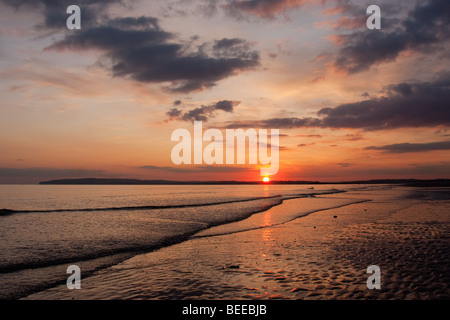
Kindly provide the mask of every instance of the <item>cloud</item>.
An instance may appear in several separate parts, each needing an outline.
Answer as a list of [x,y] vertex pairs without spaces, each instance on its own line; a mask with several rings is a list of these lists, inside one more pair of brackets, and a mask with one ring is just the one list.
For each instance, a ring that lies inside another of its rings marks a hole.
[[349,167],[353,164],[347,163],[338,163],[335,165],[337,165],[344,168]]
[[208,121],[208,119],[216,116],[217,111],[222,111],[230,113],[234,111],[234,107],[240,104],[240,101],[221,100],[212,104],[195,108],[184,112],[176,108],[170,109],[166,114],[169,118],[168,120],[194,121]]
[[213,105],[215,110],[222,110],[228,112],[233,112],[234,107],[241,103],[239,102],[241,101],[235,101],[223,100],[218,102],[214,105]]
[[214,109],[209,106],[204,106],[196,108],[195,108],[186,112],[182,114],[180,119],[184,121],[208,121],[209,118],[213,116],[213,113]]
[[284,13],[289,10],[293,9],[298,8],[312,1],[306,0],[232,0],[223,5],[223,7],[229,14],[237,18],[241,18],[245,15],[252,15],[261,18],[272,19],[278,15]]
[[42,24],[37,26],[40,28],[53,29],[60,29],[66,27],[66,21],[69,16],[66,12],[67,7],[74,4],[78,5],[82,11],[82,27],[90,27],[98,24],[98,20],[105,16],[105,11],[110,7],[116,5],[124,5],[129,1],[125,0],[78,0],[74,2],[73,0],[9,0],[0,0],[0,1],[17,9],[27,9],[40,10],[44,16],[44,20]]
[[238,38],[224,38],[220,40],[215,40],[212,48],[214,55],[219,58],[223,58],[238,57],[244,59],[250,59],[254,58],[254,53],[251,49],[251,43],[245,40]]
[[448,108],[448,102],[450,98],[450,78],[448,75],[443,79],[439,79],[433,82],[419,83],[403,83],[387,86],[385,90],[387,94],[380,98],[375,98],[358,102],[345,104],[340,105],[334,108],[326,108],[319,110],[318,115],[324,117],[321,121],[321,126],[325,127],[340,128],[390,129],[405,127],[427,127],[439,125],[450,125],[450,108]]
[[[382,27],[389,28],[396,25],[400,21],[396,16],[400,12],[404,12],[410,8],[405,6],[406,2],[396,1],[398,2],[388,1],[378,1],[378,3],[373,3],[366,1],[336,0],[321,0],[319,4],[330,3],[335,5],[334,7],[328,8],[322,12],[326,15],[339,15],[341,16],[334,20],[328,20],[316,23],[316,26],[321,27],[329,27],[335,29],[351,29],[349,30],[363,29],[367,31],[366,22],[369,15],[365,13],[370,4],[376,4],[381,8],[382,14]],[[409,6],[414,5],[413,1],[409,1]]]
[[158,166],[150,165],[147,165],[139,167],[141,169],[150,170],[154,170],[170,172],[183,173],[187,173],[192,172],[192,169],[186,168],[169,167],[165,166]]
[[364,31],[365,32],[356,33],[350,36],[345,36],[345,46],[340,49],[337,58],[333,61],[333,65],[336,69],[350,73],[350,74],[365,71],[369,69],[374,65],[384,62],[394,61],[400,53],[408,48],[408,37],[403,33],[388,33],[388,34],[381,32],[371,34]]
[[281,152],[282,151],[287,151],[292,150],[291,148],[284,146],[275,145],[270,143],[265,143],[259,142],[258,145],[261,149],[263,147],[268,149],[269,150],[273,149],[277,149]]
[[450,141],[441,141],[443,142],[419,143],[405,143],[395,144],[380,146],[371,146],[366,148],[366,150],[379,150],[384,151],[388,153],[398,153],[421,152],[431,151],[444,150],[450,150]]
[[[120,54],[126,54],[128,48],[138,48],[143,45],[161,45],[161,47],[155,47],[162,52],[170,53],[170,51],[179,49],[177,45],[172,46],[168,45],[164,46],[165,42],[172,38],[172,34],[163,31],[152,21],[142,20],[146,24],[141,24],[141,28],[137,28],[133,23],[132,26],[126,27],[129,23],[122,25],[115,26],[113,21],[119,21],[124,19],[115,19],[110,21],[107,25],[90,28],[86,28],[68,35],[62,40],[58,41],[45,49],[58,51],[67,50],[78,50],[97,49],[104,50],[108,52],[125,51]],[[137,22],[141,18],[132,18]],[[115,67],[120,69],[120,66]]]
[[346,134],[344,138],[343,139],[343,140],[350,141],[354,141],[365,140],[365,138],[360,134]]
[[448,102],[450,98],[450,74],[442,74],[437,79],[431,82],[415,83],[402,83],[389,85],[384,88],[384,96],[356,102],[339,105],[333,108],[329,107],[319,110],[316,118],[309,117],[305,118],[290,117],[282,118],[275,118],[253,121],[239,121],[226,124],[226,128],[243,128],[256,127],[286,129],[310,127],[329,128],[357,128],[369,130],[375,130],[418,127],[450,126],[450,110]]
[[[399,19],[382,16],[382,29],[371,32],[365,29],[365,24],[361,25],[362,29],[351,34],[337,35],[334,37],[335,43],[341,45],[338,53],[332,64],[335,69],[346,72],[351,74],[368,70],[372,67],[381,63],[395,61],[399,54],[405,51],[432,51],[445,50],[443,44],[450,40],[450,2],[446,0],[430,0],[424,3],[420,1],[406,16],[403,20]],[[389,11],[384,10],[384,15],[389,14]],[[354,10],[353,6],[349,10]]]
[[340,166],[345,163],[331,163],[327,166],[321,165],[308,165],[302,166],[301,171],[298,171],[297,174],[293,173],[294,178],[304,179],[305,178],[324,181],[349,181],[356,180],[379,179],[426,179],[449,178],[450,166],[450,162],[443,161],[441,162],[435,162],[407,165],[394,165],[387,163],[380,163],[375,166],[361,165],[354,163],[348,163],[348,166]]
[[214,173],[230,173],[247,172],[256,171],[260,168],[246,167],[224,166],[200,166],[178,167],[174,167],[158,166],[149,165],[145,166],[142,166],[138,168],[149,170],[155,170],[172,172],[181,173],[205,173],[209,172]]
[[[205,90],[214,86],[219,81],[259,66],[259,54],[249,42],[239,38],[217,40],[197,47],[194,46],[195,39],[177,42],[175,35],[161,29],[156,18],[145,16],[112,18],[107,10],[117,5],[129,5],[133,1],[123,0],[79,0],[76,4],[82,8],[82,29],[75,32],[67,32],[62,40],[56,41],[45,49],[58,51],[69,50],[79,51],[90,50],[100,50],[103,54],[98,64],[110,70],[114,77],[123,77],[146,83],[168,83],[167,90],[171,92],[182,93]],[[45,20],[37,27],[47,30],[65,30],[68,16],[65,9],[74,2],[67,0],[58,1],[50,0],[0,0],[0,1],[17,9],[31,9],[42,12]]]
[[296,137],[300,137],[313,138],[322,138],[323,136],[319,134],[310,134],[306,135],[296,135]]
[[258,52],[251,50],[251,44],[241,39],[224,39],[197,47],[197,51],[189,51],[190,44],[180,44],[175,42],[175,35],[161,30],[156,19],[151,17],[126,18],[107,19],[102,25],[83,29],[74,33],[67,34],[65,38],[50,45],[46,50],[75,50],[79,51],[93,49],[101,50],[109,64],[102,64],[112,72],[113,76],[129,78],[144,83],[171,83],[166,89],[171,92],[184,93],[195,91],[200,91],[213,86],[219,81],[238,74],[243,71],[253,69],[259,65],[259,56]]
[[180,116],[182,112],[183,111],[176,109],[178,108],[173,108],[169,110],[166,114],[169,118],[169,120],[174,120],[180,117]]
[[321,124],[321,120],[313,118],[299,118],[291,117],[289,118],[272,118],[263,120],[249,121],[235,121],[227,124],[225,127],[229,129],[246,128],[277,128],[279,129],[284,128],[289,129],[307,127],[319,127]]
[[432,175],[436,176],[440,178],[449,178],[450,166],[450,162],[441,161],[443,162],[424,164],[415,164],[408,166],[390,168],[368,169],[364,169],[367,173],[371,173],[379,175],[381,174],[385,175],[389,174],[400,175],[409,175],[409,177],[416,177],[422,175],[428,176]]
[[108,173],[102,170],[74,169],[50,168],[0,168],[0,183],[36,183],[45,180],[54,179],[75,178],[98,177],[104,177],[109,176]]

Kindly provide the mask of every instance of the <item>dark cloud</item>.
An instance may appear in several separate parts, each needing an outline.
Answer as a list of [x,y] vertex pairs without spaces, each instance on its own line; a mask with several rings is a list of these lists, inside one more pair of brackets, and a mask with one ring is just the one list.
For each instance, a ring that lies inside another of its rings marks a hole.
[[171,34],[153,27],[153,24],[147,25],[146,30],[137,30],[133,28],[129,29],[122,29],[111,24],[109,25],[83,29],[69,35],[64,39],[55,43],[45,50],[77,50],[98,49],[107,51],[113,61],[115,59],[118,61],[113,66],[118,73],[123,72],[126,66],[119,65],[119,59],[127,58],[126,54],[133,54],[126,49],[129,48],[134,48],[143,50],[140,54],[145,54],[145,48],[141,48],[142,45],[146,45],[153,49],[153,55],[161,55],[166,54],[171,55],[182,48],[178,45],[174,44],[166,44],[165,42],[172,38]]
[[407,35],[400,33],[394,33],[386,34],[382,32],[374,33],[371,34],[364,31],[345,38],[350,39],[345,42],[344,47],[339,50],[338,57],[334,60],[333,65],[336,69],[345,71],[351,73],[355,73],[368,70],[372,66],[379,63],[393,61],[400,53],[408,48],[408,42]]
[[279,128],[277,129],[283,128],[290,129],[294,128],[309,127],[319,127],[321,124],[321,120],[313,118],[298,118],[292,117],[290,118],[274,118],[262,120],[250,121],[236,121],[227,125],[226,124],[226,128],[232,129],[243,128]]
[[214,45],[212,47],[213,52],[215,57],[224,58],[237,57],[243,59],[253,59],[257,58],[257,53],[251,50],[251,43],[245,40],[238,38],[222,38],[224,39],[214,41]]
[[223,7],[229,14],[237,18],[241,18],[248,14],[262,18],[270,19],[291,9],[300,7],[306,3],[312,2],[308,0],[232,0],[223,5]]
[[181,115],[182,111],[177,109],[178,108],[173,108],[171,109],[166,113],[169,118],[169,120],[174,120],[176,119]]
[[130,78],[140,82],[151,83],[170,83],[168,91],[183,93],[202,90],[214,86],[216,82],[237,74],[242,71],[251,69],[259,65],[259,55],[256,51],[252,51],[248,42],[240,39],[223,39],[211,44],[202,45],[194,52],[187,52],[188,45],[182,45],[174,42],[174,35],[160,29],[156,18],[142,17],[134,18],[128,17],[107,20],[100,26],[83,29],[69,34],[63,39],[48,47],[47,50],[78,50],[99,49],[110,62],[109,68],[114,76]]
[[387,86],[386,91],[387,95],[380,98],[376,98],[354,103],[345,104],[332,108],[324,108],[319,111],[317,115],[325,117],[321,120],[321,125],[325,127],[344,128],[387,129],[406,127],[425,127],[441,125],[450,125],[450,110],[448,102],[450,98],[450,76],[449,78],[428,83],[404,83]]
[[224,100],[217,102],[214,106],[215,110],[222,110],[228,112],[233,112],[234,107],[238,105],[241,102],[237,101],[235,101]]
[[27,9],[40,10],[44,16],[44,23],[38,27],[52,29],[66,29],[66,21],[69,16],[66,12],[67,7],[71,5],[77,5],[81,8],[82,14],[82,27],[95,26],[100,19],[105,16],[105,11],[110,7],[114,5],[123,5],[130,1],[124,0],[78,0],[76,1],[70,0],[1,0],[0,1],[17,9]]
[[371,146],[366,148],[366,150],[379,150],[384,151],[388,153],[402,153],[417,152],[421,152],[441,150],[450,150],[450,141],[444,141],[442,142],[420,143],[406,143],[394,144],[382,146]]
[[208,121],[208,119],[215,116],[217,111],[233,112],[235,107],[240,104],[240,101],[221,100],[212,104],[195,108],[184,112],[176,108],[173,108],[166,113],[170,120],[195,121]]
[[297,128],[310,127],[333,128],[358,128],[370,130],[393,129],[397,128],[414,127],[450,126],[450,74],[444,74],[434,82],[416,83],[403,83],[385,86],[385,95],[381,97],[352,103],[343,104],[333,108],[323,108],[317,114],[319,118],[298,118],[294,117],[284,118],[276,118],[254,121],[241,121],[230,123],[225,127],[232,128],[262,127],[267,128]]
[[214,45],[213,48],[214,50],[218,50],[218,51],[226,49],[232,48],[238,45],[244,44],[247,43],[243,40],[238,38],[227,39],[229,38],[224,38],[221,40],[216,40]]
[[184,121],[206,121],[212,116],[214,109],[208,106],[203,106],[201,107],[195,108],[186,112],[182,115],[181,115],[180,119]]
[[351,164],[349,163],[339,163],[335,164],[337,165],[344,168],[351,166]]
[[[46,50],[85,50],[96,49],[103,52],[102,63],[98,63],[111,71],[113,76],[130,78],[144,83],[169,83],[167,91],[182,93],[204,90],[213,86],[219,81],[259,65],[259,53],[253,50],[250,43],[239,38],[230,39],[226,38],[202,45],[195,48],[194,43],[197,39],[177,43],[174,35],[161,29],[156,18],[144,16],[138,17],[126,17],[112,18],[107,11],[117,5],[130,5],[134,1],[128,0],[80,0],[74,3],[82,9],[82,29],[75,32],[66,32],[65,38],[50,45]],[[67,7],[74,4],[72,0],[0,0],[5,3],[19,10],[28,9],[38,10],[44,15],[44,22],[38,26],[50,30],[58,30],[67,31],[66,21],[69,16],[66,12]]]
[[[355,73],[368,70],[373,66],[385,62],[395,61],[399,54],[407,50],[412,51],[418,51],[445,50],[443,44],[450,40],[450,2],[447,0],[431,0],[424,2],[419,2],[408,14],[403,20],[397,19],[390,19],[385,16],[390,11],[383,11],[382,20],[382,26],[381,30],[377,30],[369,31],[365,29],[365,24],[361,25],[362,30],[353,33],[340,36],[336,38],[341,47],[336,58],[333,63],[334,68],[350,73]],[[355,10],[352,6],[351,10]]]
[[161,30],[158,23],[158,19],[153,17],[142,16],[140,17],[122,17],[111,19],[107,22],[110,26],[114,26],[120,28],[128,29],[147,30]]
[[[382,14],[382,28],[389,28],[396,25],[400,20],[395,16],[400,12],[404,12],[409,9],[401,2],[385,1],[382,3],[373,3],[366,1],[336,0],[323,0],[318,3],[331,3],[335,5],[333,7],[325,9],[325,13],[333,15],[340,13],[341,17],[334,21],[326,21],[326,23],[335,29],[366,29],[366,22],[369,15],[366,15],[366,10],[370,4],[376,4],[381,8]],[[410,6],[414,2],[410,1]]]

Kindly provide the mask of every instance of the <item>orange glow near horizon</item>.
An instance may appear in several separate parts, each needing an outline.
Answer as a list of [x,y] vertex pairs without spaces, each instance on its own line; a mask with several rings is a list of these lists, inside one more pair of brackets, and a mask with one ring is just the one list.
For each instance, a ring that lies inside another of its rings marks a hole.
[[[66,32],[66,25],[47,25],[45,7],[29,11],[25,8],[30,1],[22,1],[20,7],[12,1],[0,1],[1,85],[0,134],[0,184],[30,184],[59,179],[94,178],[183,181],[241,181],[261,184],[268,190],[285,181],[308,181],[331,182],[394,179],[450,179],[450,149],[447,144],[450,126],[439,106],[445,104],[449,90],[444,84],[450,59],[439,57],[440,52],[417,50],[419,42],[405,48],[391,43],[388,37],[379,39],[380,48],[365,60],[355,48],[369,49],[362,36],[348,37],[356,26],[366,27],[348,6],[334,8],[325,1],[297,9],[298,0],[279,1],[274,11],[270,1],[261,1],[259,6],[234,6],[245,22],[245,35],[236,24],[236,18],[219,5],[215,6],[220,20],[197,16],[203,0],[181,1],[184,15],[160,15],[164,22],[158,27],[139,17],[142,12],[162,13],[171,10],[171,2],[139,1],[133,9],[104,1],[104,11],[114,11],[114,17],[92,16],[96,28],[109,28],[109,35],[137,36],[132,43],[118,39],[112,44],[101,42],[102,33],[88,32],[85,41]],[[179,48],[168,55],[155,73],[152,65],[143,60],[128,60],[141,54],[140,48],[147,48],[158,58],[160,45]],[[407,13],[422,8],[415,1],[405,2],[392,26],[403,32],[402,24],[409,19]],[[441,24],[441,17],[431,3],[423,5],[430,10],[430,24]],[[217,70],[194,70],[205,64],[213,64]],[[186,138],[171,139],[176,130],[186,133]],[[404,122],[400,111],[404,108],[412,110]],[[112,25],[115,17],[134,22]],[[400,84],[414,89],[408,97]],[[180,163],[172,159],[179,146]],[[436,40],[450,43],[450,37],[439,36]],[[200,56],[195,49],[204,43],[205,49]],[[148,37],[159,36],[156,43],[147,43]],[[395,61],[382,56],[385,48]],[[235,132],[227,143],[227,129]],[[442,92],[443,96],[434,97],[430,91]],[[195,120],[203,122],[195,131]],[[53,26],[59,37],[53,38]],[[291,17],[285,20],[284,9]],[[439,50],[445,53],[446,43]],[[260,23],[270,17],[269,23]]]

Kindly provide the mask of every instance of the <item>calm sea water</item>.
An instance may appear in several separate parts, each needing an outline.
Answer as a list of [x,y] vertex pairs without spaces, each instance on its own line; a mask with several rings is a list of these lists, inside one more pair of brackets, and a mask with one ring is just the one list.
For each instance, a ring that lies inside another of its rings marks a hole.
[[188,239],[192,235],[200,231],[222,224],[243,219],[274,206],[281,204],[282,200],[291,197],[309,197],[314,194],[335,193],[341,190],[362,186],[342,186],[324,185],[314,186],[298,185],[168,186],[58,186],[36,185],[0,185],[0,209],[9,209],[8,214],[0,215],[0,298],[17,298],[46,288],[67,280],[66,267],[75,264],[82,268],[84,276],[98,269],[115,264],[138,253],[152,250]]

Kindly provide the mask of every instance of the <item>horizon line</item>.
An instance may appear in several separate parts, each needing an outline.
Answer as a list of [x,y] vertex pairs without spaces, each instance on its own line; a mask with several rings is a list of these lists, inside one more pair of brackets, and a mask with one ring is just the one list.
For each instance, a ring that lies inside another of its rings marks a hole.
[[[446,182],[450,184],[450,178],[422,179],[410,178],[400,179],[379,179],[332,181],[304,180],[271,180],[270,182],[266,182],[258,180],[249,181],[229,180],[188,180],[184,181],[180,180],[167,180],[161,179],[147,180],[127,178],[81,178],[69,179],[58,179],[38,182],[37,185],[184,185],[231,184],[261,184],[265,185],[270,184],[361,184],[368,183],[366,184],[401,183],[431,183]],[[31,183],[28,185],[36,185],[36,183]]]

